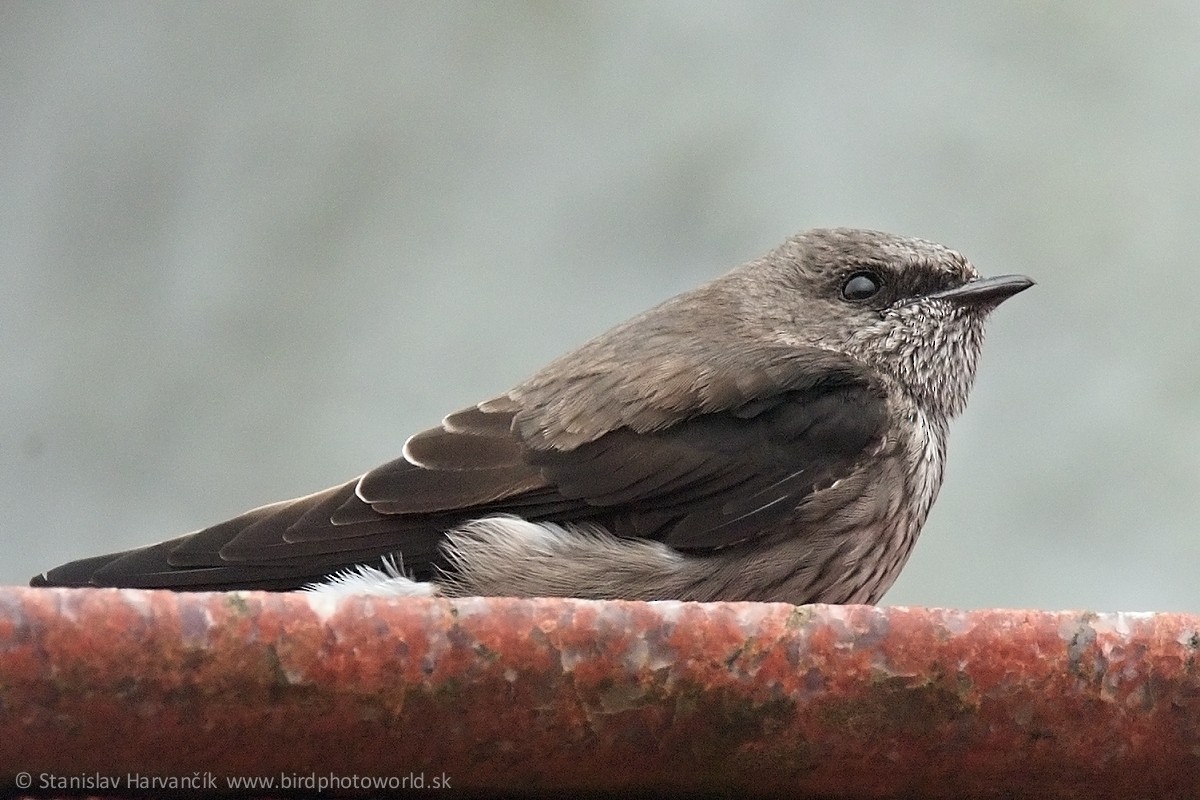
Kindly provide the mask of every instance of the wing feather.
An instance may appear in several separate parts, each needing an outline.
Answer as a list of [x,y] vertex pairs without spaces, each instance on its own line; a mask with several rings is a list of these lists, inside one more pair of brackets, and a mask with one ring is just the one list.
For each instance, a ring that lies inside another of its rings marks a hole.
[[[309,496],[263,507],[198,532],[150,547],[66,564],[37,580],[47,585],[112,585],[184,588],[290,588],[387,553],[400,553],[407,569],[424,578],[443,565],[438,547],[446,531],[480,516],[510,512],[533,520],[598,523],[619,535],[655,538],[684,551],[705,553],[742,543],[786,527],[809,495],[848,474],[881,443],[886,429],[886,394],[864,370],[845,362],[832,370],[830,354],[814,351],[808,363],[793,352],[790,371],[773,362],[736,380],[711,381],[681,414],[683,385],[676,379],[664,393],[671,407],[638,406],[635,426],[621,423],[601,435],[583,424],[597,425],[596,399],[574,391],[574,403],[541,407],[535,393],[509,395],[448,415],[441,426],[410,437],[403,456],[357,479]],[[546,416],[557,408],[563,419]]]

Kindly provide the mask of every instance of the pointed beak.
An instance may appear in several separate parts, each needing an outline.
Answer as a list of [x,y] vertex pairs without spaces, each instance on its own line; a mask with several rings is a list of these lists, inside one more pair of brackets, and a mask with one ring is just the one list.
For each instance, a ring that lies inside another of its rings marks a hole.
[[929,294],[921,299],[940,299],[967,306],[994,307],[1010,297],[1034,285],[1034,280],[1022,275],[1006,275],[974,280],[957,287]]

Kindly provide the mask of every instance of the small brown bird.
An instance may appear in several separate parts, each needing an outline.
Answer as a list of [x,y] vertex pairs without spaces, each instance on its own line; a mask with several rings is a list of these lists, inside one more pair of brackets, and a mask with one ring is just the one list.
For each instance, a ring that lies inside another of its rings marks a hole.
[[990,310],[1034,283],[1023,275],[983,279],[962,255],[932,242],[859,229],[809,231],[691,292],[677,296],[595,338],[501,396],[447,416],[440,426],[409,438],[400,458],[324,492],[256,509],[209,528],[144,548],[72,562],[32,579],[35,586],[163,587],[182,590],[315,588],[333,592],[848,603],[878,601],[907,559],[942,482],[948,421],[965,407]]

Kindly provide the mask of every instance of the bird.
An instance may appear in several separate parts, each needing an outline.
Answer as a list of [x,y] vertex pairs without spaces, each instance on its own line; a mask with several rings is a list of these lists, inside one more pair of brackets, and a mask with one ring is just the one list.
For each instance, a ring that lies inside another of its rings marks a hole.
[[949,422],[963,410],[975,377],[987,317],[1001,302],[1035,284],[1022,274],[983,278],[963,255],[936,242],[869,230],[831,227],[794,235],[771,251],[602,333],[499,396],[450,414],[437,426],[408,437],[398,458],[322,492],[257,508],[230,520],[150,546],[73,561],[32,578],[32,586],[156,588],[203,591],[255,589],[392,596],[499,596],[647,600],[875,603],[887,592],[907,560],[942,485]]

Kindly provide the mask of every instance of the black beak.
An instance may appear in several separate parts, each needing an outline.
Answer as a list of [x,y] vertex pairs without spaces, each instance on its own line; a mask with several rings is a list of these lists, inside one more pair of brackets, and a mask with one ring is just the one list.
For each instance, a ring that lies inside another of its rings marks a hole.
[[993,307],[1014,295],[1034,285],[1034,281],[1026,276],[1018,275],[1007,275],[974,280],[957,287],[928,294],[923,299],[943,299],[961,305]]

